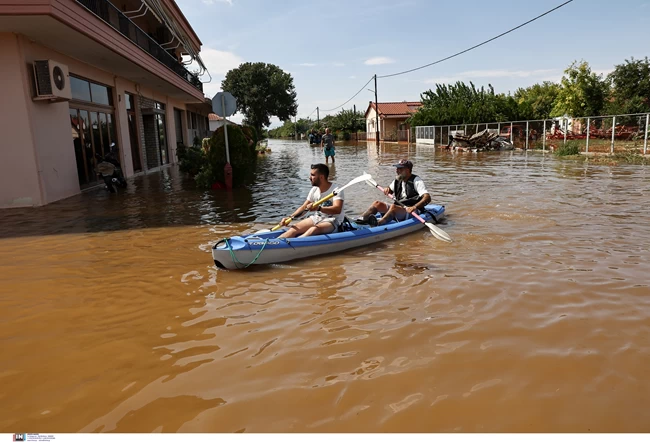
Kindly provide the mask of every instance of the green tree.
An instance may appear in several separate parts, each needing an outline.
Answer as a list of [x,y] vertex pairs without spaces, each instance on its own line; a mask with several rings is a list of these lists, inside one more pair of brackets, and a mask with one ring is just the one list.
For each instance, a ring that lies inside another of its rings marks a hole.
[[325,129],[329,127],[331,130],[334,125],[334,116],[328,114],[320,119],[320,121],[313,125],[312,128],[317,131],[319,130],[323,132],[324,134]]
[[284,138],[289,137],[294,135],[295,131],[295,123],[289,120],[284,121],[282,126],[269,130],[270,136],[274,138]]
[[356,132],[365,128],[365,120],[364,115],[362,112],[351,110],[342,110],[331,119],[331,129],[337,131],[346,131],[351,133]]
[[578,62],[574,62],[565,70],[565,74],[562,79],[560,89],[556,99],[555,104],[551,112],[551,116],[561,116],[565,114],[574,117],[585,117],[589,116],[600,115],[604,108],[609,88],[607,82],[603,80],[602,76],[597,74],[592,71],[588,63],[584,61]]
[[535,84],[526,88],[521,88],[516,91],[514,95],[518,108],[519,118],[529,120],[533,120],[546,119],[550,118],[551,113],[560,90],[560,85],[547,81],[540,84]]
[[297,107],[296,94],[292,76],[275,65],[260,62],[256,63],[247,62],[228,72],[222,83],[222,89],[231,93],[237,98],[238,109],[245,117],[244,123],[253,126],[260,135],[263,127],[269,126],[271,117],[275,116],[284,121],[297,114]]
[[310,130],[314,123],[314,121],[308,118],[307,119],[303,118],[300,118],[295,125],[299,134],[307,134]]
[[278,138],[295,137],[296,130],[301,134],[305,134],[310,131],[314,123],[314,121],[310,119],[300,118],[297,122],[292,120],[285,120],[282,126],[276,128],[269,131],[270,136],[274,138]]
[[[233,185],[237,187],[251,183],[254,179],[257,161],[256,145],[258,139],[254,128],[243,126],[229,125],[228,132],[229,151],[233,176]],[[207,162],[195,177],[197,185],[206,188],[217,182],[225,182],[224,169],[226,162],[226,153],[224,127],[222,126],[215,131],[209,141],[209,146],[206,154]]]
[[479,89],[472,83],[457,82],[451,85],[436,84],[436,91],[428,90],[421,94],[422,107],[409,119],[410,126],[427,125],[467,124],[516,119],[518,115],[518,109],[517,104],[513,97],[495,93],[493,88],[490,84],[486,90],[483,86]]
[[611,83],[612,87],[611,94],[611,99],[607,106],[607,112],[613,114],[621,114],[644,113],[650,111],[650,61],[647,56],[644,60],[635,60],[632,56],[631,60],[625,60],[625,63],[616,66],[613,72],[609,74],[608,79]]
[[[208,188],[218,182],[224,183],[224,167],[226,163],[225,142],[224,129],[222,125],[209,139],[205,139],[198,146],[184,147],[178,151],[180,170],[194,178],[199,187]],[[254,128],[245,126],[229,125],[228,132],[230,163],[233,170],[233,186],[240,186],[250,183],[254,178],[257,154],[255,150],[257,139]]]

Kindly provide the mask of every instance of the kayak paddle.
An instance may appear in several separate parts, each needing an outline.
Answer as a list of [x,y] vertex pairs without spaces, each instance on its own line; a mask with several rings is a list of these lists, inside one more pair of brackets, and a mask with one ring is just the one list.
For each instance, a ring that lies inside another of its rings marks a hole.
[[[426,221],[415,211],[411,214],[417,219],[428,227],[434,237],[443,241],[448,242],[452,242],[451,237],[443,230],[431,223]],[[385,190],[380,186],[371,178],[366,180],[367,184],[378,189],[383,192]],[[395,199],[394,195],[388,194],[387,196],[392,199],[393,199],[396,204],[404,208],[407,208],[404,204]]]

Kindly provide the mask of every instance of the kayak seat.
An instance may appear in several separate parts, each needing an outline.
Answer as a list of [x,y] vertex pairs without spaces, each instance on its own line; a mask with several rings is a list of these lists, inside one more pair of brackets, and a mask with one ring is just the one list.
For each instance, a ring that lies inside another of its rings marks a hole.
[[354,231],[357,230],[353,225],[350,220],[346,217],[345,216],[343,222],[339,225],[338,230],[338,232]]

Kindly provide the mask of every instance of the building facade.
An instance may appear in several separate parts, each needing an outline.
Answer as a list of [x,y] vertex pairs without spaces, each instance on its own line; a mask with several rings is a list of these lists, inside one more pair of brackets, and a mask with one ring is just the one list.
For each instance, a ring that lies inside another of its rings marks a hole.
[[0,126],[2,137],[0,144],[0,207],[40,206],[74,195],[101,184],[95,169],[98,159],[106,155],[114,144],[118,151],[123,173],[128,177],[157,170],[177,162],[176,149],[179,143],[190,145],[195,136],[206,137],[211,103],[205,96],[198,75],[187,70],[184,61],[195,59],[201,67],[200,52],[201,42],[173,0],[0,0]]
[[384,102],[377,103],[378,113],[375,107],[375,103],[370,101],[365,114],[366,124],[366,132],[369,139],[374,139],[374,133],[379,132],[380,141],[409,141],[410,126],[407,122],[407,119],[422,106],[422,102]]

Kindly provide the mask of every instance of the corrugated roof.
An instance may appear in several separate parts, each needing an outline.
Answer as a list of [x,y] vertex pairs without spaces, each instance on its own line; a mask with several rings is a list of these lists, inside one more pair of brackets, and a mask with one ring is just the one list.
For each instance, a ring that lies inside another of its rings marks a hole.
[[[393,117],[402,116],[407,117],[416,112],[418,108],[422,106],[422,102],[410,102],[404,101],[402,102],[381,102],[377,103],[379,110],[378,115],[387,117],[389,116]],[[370,102],[369,106],[366,112],[366,116],[367,118],[368,111],[375,108],[374,102]]]

